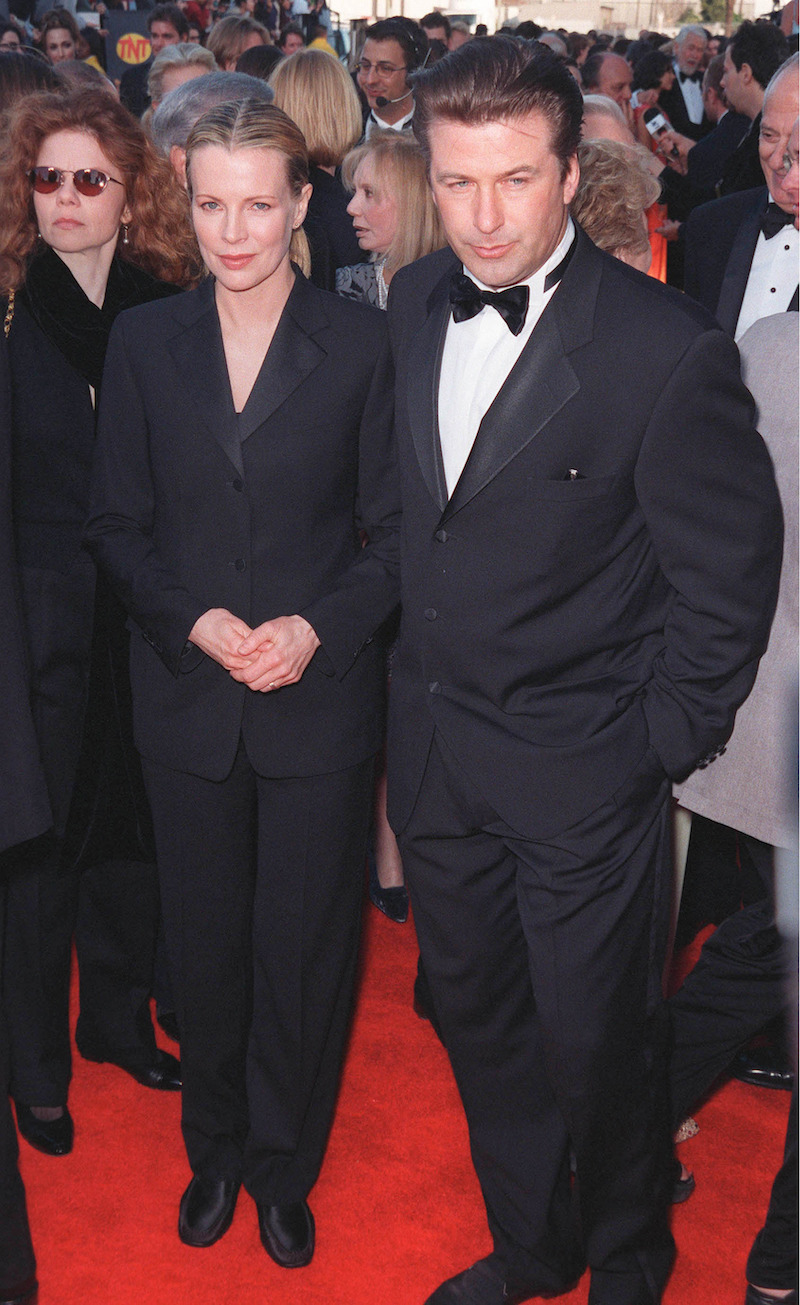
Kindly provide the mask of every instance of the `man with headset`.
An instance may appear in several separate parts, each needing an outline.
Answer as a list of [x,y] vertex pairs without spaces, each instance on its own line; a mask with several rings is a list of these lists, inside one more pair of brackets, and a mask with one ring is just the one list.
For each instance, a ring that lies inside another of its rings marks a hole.
[[411,72],[426,65],[428,53],[428,37],[416,22],[400,16],[376,22],[368,27],[357,74],[357,82],[368,102],[369,112],[365,124],[365,140],[377,129],[410,130],[414,105],[408,77]]

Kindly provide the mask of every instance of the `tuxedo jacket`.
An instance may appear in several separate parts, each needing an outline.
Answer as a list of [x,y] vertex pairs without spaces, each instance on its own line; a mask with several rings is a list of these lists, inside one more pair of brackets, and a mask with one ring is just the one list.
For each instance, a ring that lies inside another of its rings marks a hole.
[[586,816],[615,792],[651,747],[668,775],[685,777],[700,760],[717,755],[731,731],[735,710],[752,685],[774,607],[781,550],[781,515],[769,456],[753,424],[753,403],[740,378],[737,349],[705,310],[603,253],[579,230],[574,256],[512,371],[485,416],[460,479],[447,499],[438,432],[438,377],[449,309],[448,284],[457,262],[451,250],[443,250],[395,274],[388,312],[397,371],[397,424],[402,493],[402,620],[390,695],[390,817],[399,831],[411,815],[434,729],[497,815],[526,838],[551,837]]
[[685,271],[684,288],[687,294],[714,314],[721,327],[732,336],[735,331],[760,230],[760,220],[769,200],[768,189],[764,186],[733,194],[700,206],[689,217],[685,232]]
[[687,178],[693,189],[710,200],[716,196],[715,188],[722,178],[726,163],[732,157],[752,125],[746,115],[729,110],[709,133],[696,143],[687,155]]
[[698,141],[712,130],[713,125],[704,113],[700,124],[693,123],[689,117],[684,98],[680,88],[679,77],[677,73],[672,88],[668,91],[661,91],[658,100],[659,105],[669,119],[676,132]]
[[[254,768],[266,777],[320,774],[354,765],[379,748],[382,737],[383,659],[376,633],[397,604],[397,492],[392,446],[392,377],[384,314],[319,290],[298,273],[262,368],[241,416],[234,412],[211,279],[194,291],[120,315],[112,333],[104,375],[92,509],[86,539],[132,617],[131,662],[135,740],[142,755],[171,768],[218,780],[229,774],[241,738]],[[266,695],[250,690],[186,640],[198,616],[217,606],[228,609],[254,627],[270,618],[300,612],[314,628],[322,644],[299,682]]]

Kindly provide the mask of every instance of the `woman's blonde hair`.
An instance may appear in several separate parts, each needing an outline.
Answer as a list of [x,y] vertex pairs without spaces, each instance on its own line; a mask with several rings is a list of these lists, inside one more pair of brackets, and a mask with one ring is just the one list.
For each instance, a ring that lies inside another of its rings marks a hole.
[[340,166],[345,155],[360,139],[363,128],[360,104],[351,78],[341,63],[322,50],[303,49],[278,64],[269,79],[277,104],[298,124],[306,139],[310,163],[323,168]]
[[[308,155],[305,140],[299,128],[284,111],[272,104],[253,99],[224,103],[202,115],[193,126],[186,143],[186,177],[190,197],[192,192],[191,167],[193,155],[203,146],[217,146],[232,151],[239,149],[272,149],[283,155],[286,165],[288,184],[293,195],[297,198],[308,181]],[[293,232],[289,252],[291,259],[298,264],[305,275],[309,276],[311,261],[307,238],[301,226]]]
[[646,253],[649,243],[644,217],[645,211],[658,200],[661,192],[660,183],[648,169],[648,154],[641,146],[602,139],[582,141],[578,149],[580,181],[569,210],[596,245],[607,252],[617,255],[624,250],[636,255]]
[[374,161],[378,189],[389,191],[397,206],[397,231],[386,256],[386,270],[391,274],[410,263],[446,245],[447,241],[428,183],[425,159],[421,149],[414,139],[405,133],[388,130],[373,132],[368,141],[352,150],[345,158],[342,168],[342,180],[347,190],[354,191],[356,174],[361,163],[369,157]]
[[43,142],[60,131],[84,132],[94,138],[125,185],[126,199],[132,215],[127,228],[127,243],[118,242],[117,254],[158,278],[180,285],[192,284],[202,275],[202,263],[190,221],[186,195],[177,183],[169,162],[158,154],[138,121],[104,90],[85,87],[65,94],[34,93],[17,102],[5,119],[7,147],[0,163],[0,288],[3,292],[21,287],[25,279],[28,261],[37,241],[38,231],[29,172],[36,164]]
[[207,39],[206,48],[211,51],[220,69],[224,71],[233,70],[238,59],[244,49],[247,38],[253,34],[259,34],[264,45],[272,44],[270,34],[263,25],[248,15],[232,14],[219,19],[214,25]]

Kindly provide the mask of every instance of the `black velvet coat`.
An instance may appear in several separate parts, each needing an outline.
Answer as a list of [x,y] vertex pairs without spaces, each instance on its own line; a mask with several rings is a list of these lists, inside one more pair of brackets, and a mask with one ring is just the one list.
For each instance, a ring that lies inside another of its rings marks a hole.
[[102,310],[88,300],[62,260],[51,249],[43,249],[32,262],[24,288],[18,292],[7,345],[7,374],[0,374],[3,401],[10,413],[14,542],[30,673],[30,706],[57,837],[67,836],[64,859],[68,865],[113,856],[136,860],[152,859],[147,808],[132,742],[128,707],[127,638],[122,613],[105,587],[97,588],[95,567],[83,544],[95,434],[95,413],[90,386],[98,390],[110,327],[120,309],[175,292],[129,264],[114,260]]

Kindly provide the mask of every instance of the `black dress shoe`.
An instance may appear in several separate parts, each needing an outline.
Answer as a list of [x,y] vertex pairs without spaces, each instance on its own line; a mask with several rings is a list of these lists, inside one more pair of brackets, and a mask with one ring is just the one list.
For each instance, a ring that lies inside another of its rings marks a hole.
[[228,1229],[232,1221],[241,1181],[233,1179],[203,1179],[196,1175],[191,1180],[181,1200],[179,1214],[178,1231],[181,1242],[194,1247],[209,1247],[220,1239]]
[[405,923],[408,917],[409,907],[409,898],[405,886],[385,887],[380,884],[374,851],[371,845],[368,849],[369,881],[369,893],[372,903],[391,920],[397,923]]
[[6,1289],[0,1288],[0,1305],[34,1305],[38,1299],[38,1285],[34,1275],[22,1284]]
[[285,1268],[302,1267],[309,1264],[313,1256],[315,1245],[315,1226],[313,1216],[307,1203],[303,1201],[285,1205],[269,1205],[257,1203],[259,1230],[263,1246],[276,1263]]
[[169,1053],[157,1048],[155,1060],[148,1064],[142,1064],[136,1061],[131,1062],[111,1055],[98,1054],[79,1045],[78,1049],[83,1058],[96,1063],[110,1063],[130,1074],[137,1082],[146,1087],[159,1090],[180,1091],[182,1086],[181,1069],[179,1061]]
[[793,1289],[788,1296],[779,1297],[767,1294],[756,1287],[748,1284],[744,1302],[744,1305],[798,1305],[798,1293]]
[[507,1293],[504,1271],[499,1257],[493,1254],[446,1281],[426,1300],[425,1305],[516,1305],[531,1297],[514,1293]]
[[787,1050],[780,1044],[776,1043],[759,1046],[752,1046],[739,1053],[734,1062],[732,1072],[734,1078],[755,1086],[791,1091],[794,1084],[794,1075]]
[[66,1155],[72,1150],[74,1137],[74,1126],[68,1108],[64,1106],[62,1115],[54,1120],[42,1120],[36,1117],[30,1107],[15,1102],[18,1129],[21,1136],[32,1146],[43,1153],[54,1156]]

